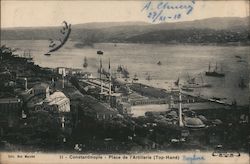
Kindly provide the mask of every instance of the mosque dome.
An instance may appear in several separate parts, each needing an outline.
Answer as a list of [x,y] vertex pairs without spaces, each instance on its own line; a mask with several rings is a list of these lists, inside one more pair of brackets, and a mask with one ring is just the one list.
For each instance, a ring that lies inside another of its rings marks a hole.
[[186,117],[185,119],[185,123],[184,121],[186,127],[195,128],[200,128],[205,127],[204,123],[200,120],[202,119],[196,118]]
[[217,125],[222,124],[222,121],[218,119],[216,119],[212,122]]
[[172,118],[177,118],[178,116],[176,111],[170,111],[167,115]]
[[203,115],[199,115],[198,118],[203,122],[207,122],[208,121]]

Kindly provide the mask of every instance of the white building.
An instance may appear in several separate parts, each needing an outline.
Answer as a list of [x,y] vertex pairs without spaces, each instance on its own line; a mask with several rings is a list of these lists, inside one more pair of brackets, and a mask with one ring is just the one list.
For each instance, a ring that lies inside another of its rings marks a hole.
[[35,107],[35,110],[41,110],[54,111],[66,113],[64,112],[70,112],[70,102],[69,98],[68,98],[64,95],[65,94],[59,91],[57,91],[52,94],[50,96],[48,92],[46,95],[46,99],[41,102],[37,103]]

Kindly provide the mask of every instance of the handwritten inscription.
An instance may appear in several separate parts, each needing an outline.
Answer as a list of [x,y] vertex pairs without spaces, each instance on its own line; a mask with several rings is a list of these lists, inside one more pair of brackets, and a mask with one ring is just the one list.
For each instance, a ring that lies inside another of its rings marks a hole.
[[185,156],[184,154],[183,159],[185,161],[189,161],[187,162],[191,164],[194,163],[196,161],[203,161],[206,159],[202,156],[198,156],[194,154],[195,155],[189,156]]
[[195,1],[193,0],[189,1],[149,1],[145,3],[141,11],[146,13],[147,14],[147,18],[153,23],[158,23],[162,22],[178,20],[182,18],[183,16],[188,15],[194,10]]

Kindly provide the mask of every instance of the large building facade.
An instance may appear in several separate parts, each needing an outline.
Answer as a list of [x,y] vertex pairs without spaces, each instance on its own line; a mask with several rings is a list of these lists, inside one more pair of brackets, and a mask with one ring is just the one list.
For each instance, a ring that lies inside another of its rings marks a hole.
[[2,126],[6,126],[10,127],[14,126],[15,122],[17,122],[17,120],[21,115],[22,106],[22,102],[21,99],[17,98],[3,98],[1,99],[0,100],[0,115],[1,119],[0,123]]

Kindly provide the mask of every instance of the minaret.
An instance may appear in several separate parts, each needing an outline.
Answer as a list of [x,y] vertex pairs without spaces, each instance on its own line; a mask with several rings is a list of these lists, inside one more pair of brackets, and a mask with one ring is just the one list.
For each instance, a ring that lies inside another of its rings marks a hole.
[[109,60],[109,95],[111,95],[111,71],[110,62],[110,58]]
[[174,106],[174,100],[172,95],[170,96],[169,107],[171,109],[175,108],[174,107],[173,104]]
[[25,90],[26,92],[28,88],[27,87],[27,78],[24,78],[25,82]]
[[179,113],[178,111],[179,115],[179,126],[182,127],[183,127],[182,114],[182,103],[181,90],[179,86]]
[[100,57],[100,75],[101,89],[101,93],[103,93],[103,88],[102,75],[102,61]]
[[51,82],[51,86],[54,87],[55,87],[55,82],[53,77],[52,76]]
[[64,116],[62,116],[61,121],[62,124],[61,124],[63,131],[65,127],[65,120]]
[[64,78],[66,75],[66,71],[64,67],[62,70],[62,88],[64,88]]

